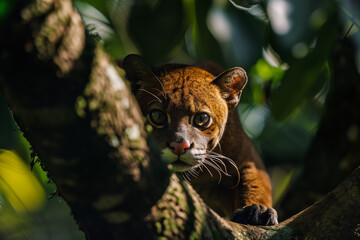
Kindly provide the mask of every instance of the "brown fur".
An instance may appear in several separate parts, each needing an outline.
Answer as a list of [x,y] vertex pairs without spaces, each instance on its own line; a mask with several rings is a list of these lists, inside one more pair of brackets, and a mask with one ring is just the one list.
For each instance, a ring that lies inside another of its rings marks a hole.
[[[159,109],[167,114],[169,122],[163,127],[154,127],[153,133],[159,143],[161,149],[168,149],[168,143],[182,137],[194,144],[194,148],[200,151],[213,150],[233,160],[238,168],[233,167],[229,161],[223,161],[230,176],[222,174],[210,167],[206,170],[200,171],[197,178],[188,173],[187,178],[207,204],[221,214],[229,216],[235,209],[254,204],[261,204],[271,208],[272,203],[270,182],[261,159],[251,141],[245,133],[240,122],[236,109],[232,109],[239,100],[242,89],[246,83],[246,76],[242,69],[230,70],[217,78],[212,74],[198,67],[175,64],[164,65],[155,69],[151,69],[143,63],[140,57],[132,55],[124,60],[124,66],[128,78],[132,83],[132,88],[144,115],[147,116],[152,109]],[[206,129],[198,129],[193,126],[192,119],[200,112],[208,113],[213,121]],[[169,161],[170,165],[181,161],[176,159]],[[218,70],[214,72],[218,76]],[[191,164],[195,163],[190,159]]]

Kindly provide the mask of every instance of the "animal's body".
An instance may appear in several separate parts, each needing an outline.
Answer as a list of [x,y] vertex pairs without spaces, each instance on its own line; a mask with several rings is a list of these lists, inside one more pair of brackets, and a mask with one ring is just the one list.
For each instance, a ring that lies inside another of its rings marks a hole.
[[132,82],[132,89],[140,105],[142,111],[153,128],[153,134],[157,140],[162,151],[163,158],[171,169],[182,174],[185,179],[190,182],[207,204],[222,215],[229,216],[238,208],[232,218],[235,221],[244,223],[268,225],[277,223],[276,211],[272,209],[271,185],[263,163],[253,144],[244,131],[235,108],[240,99],[241,93],[247,82],[246,72],[241,68],[232,68],[220,74],[218,67],[213,67],[207,71],[198,67],[179,64],[168,64],[155,68],[151,68],[144,63],[141,57],[134,55],[129,55],[124,61],[123,66],[126,72],[127,78]]

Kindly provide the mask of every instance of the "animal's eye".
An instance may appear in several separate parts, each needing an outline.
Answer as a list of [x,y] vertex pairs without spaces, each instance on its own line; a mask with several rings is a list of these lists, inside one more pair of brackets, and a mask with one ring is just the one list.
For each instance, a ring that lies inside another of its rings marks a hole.
[[193,120],[193,123],[195,127],[200,128],[205,128],[210,125],[211,118],[210,117],[207,113],[201,113],[197,115],[196,115]]
[[159,128],[163,127],[167,124],[168,120],[167,115],[166,113],[160,110],[156,109],[153,110],[152,109],[148,115],[148,119],[152,125]]

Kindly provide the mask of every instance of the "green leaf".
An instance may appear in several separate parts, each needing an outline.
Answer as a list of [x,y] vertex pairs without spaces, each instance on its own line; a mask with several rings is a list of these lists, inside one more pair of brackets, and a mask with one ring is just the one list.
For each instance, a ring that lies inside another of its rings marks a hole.
[[305,57],[292,62],[289,69],[285,73],[280,86],[272,92],[271,101],[271,111],[276,120],[285,120],[303,101],[317,93],[316,89],[320,90],[322,86],[321,82],[324,82],[324,78],[327,74],[328,70],[326,62],[338,33],[337,28],[338,17],[333,10],[332,13],[328,15],[327,21],[318,32],[316,45],[314,49]]
[[[295,117],[290,119],[289,121],[285,123],[276,121],[273,117],[269,117],[265,122],[265,126],[262,132],[258,138],[262,152],[266,158],[268,166],[274,165],[285,164],[300,164],[304,159],[306,153],[313,137],[313,132],[308,130],[307,126],[303,126]],[[298,110],[297,118],[301,118],[304,113]],[[310,123],[316,124],[316,120]]]
[[321,66],[315,63],[311,66],[311,60],[309,64],[304,63],[300,64],[300,63],[292,68],[291,68],[286,72],[282,81],[282,85],[272,93],[271,100],[271,111],[273,115],[277,120],[281,121],[286,119],[306,98],[309,94],[310,91],[314,92],[313,87],[320,85],[316,82],[324,80],[320,76],[324,70],[326,71],[325,65]]
[[0,26],[4,20],[11,12],[15,5],[15,3],[18,1],[12,0],[1,0],[0,3]]
[[177,46],[182,43],[183,38],[186,28],[186,24],[183,5],[182,1],[174,1],[160,0],[157,5],[153,6],[147,2],[143,1],[137,1],[132,8],[128,21],[128,29],[129,35],[140,50],[141,53],[146,61],[153,63],[162,60],[167,57],[169,57]]
[[267,14],[266,7],[264,1],[260,0],[229,0],[232,5],[234,6],[238,9],[253,17],[266,23],[268,23],[269,19],[268,15]]
[[37,179],[31,171],[29,166],[25,164],[19,156],[12,151],[0,149],[0,191],[2,194],[9,202],[16,211],[21,212],[25,212],[34,211],[40,208],[44,204],[45,198],[45,194],[43,189],[41,185]]
[[252,75],[256,75],[260,77],[263,81],[265,83],[270,81],[271,80],[276,82],[280,80],[278,79],[281,79],[284,73],[284,70],[280,67],[275,67],[270,65],[265,59],[262,58],[257,61],[257,62],[253,67],[250,72]]
[[265,104],[267,101],[268,93],[271,89],[271,85],[276,85],[282,77],[285,71],[284,68],[271,66],[265,59],[261,58],[256,63],[251,69],[249,79],[251,79],[250,84],[253,96],[254,103],[259,104]]
[[351,22],[357,26],[357,28],[360,28],[360,6],[358,1],[356,0],[345,0],[347,1],[343,1],[339,2],[339,3],[344,14],[347,18],[351,20]]
[[109,15],[107,7],[108,0],[101,1],[85,0],[74,0],[74,4],[77,5],[77,3],[86,3],[92,6],[102,13],[105,17],[109,19]]
[[272,173],[274,177],[272,179],[272,185],[277,187],[274,189],[273,198],[273,206],[278,206],[282,203],[281,202],[285,195],[288,191],[291,186],[291,182],[295,177],[301,170],[300,167],[290,167],[292,168],[287,167],[290,169],[275,168]]
[[212,1],[206,0],[198,0],[193,2],[193,25],[191,39],[192,39],[193,47],[195,50],[196,58],[200,60],[213,60],[219,64],[223,64],[224,60],[222,55],[222,51],[219,44],[209,30],[207,26],[207,18],[210,8],[212,4]]
[[127,55],[128,53],[122,43],[120,36],[117,34],[113,34],[111,37],[104,42],[104,48],[110,55],[112,59],[120,59]]
[[238,7],[242,7],[249,8],[253,6],[262,2],[261,0],[229,0],[232,4]]

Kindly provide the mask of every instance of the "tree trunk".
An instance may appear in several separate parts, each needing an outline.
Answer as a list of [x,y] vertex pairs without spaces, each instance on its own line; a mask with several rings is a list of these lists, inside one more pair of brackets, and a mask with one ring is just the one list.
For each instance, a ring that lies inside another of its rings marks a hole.
[[70,0],[37,0],[28,5],[28,1],[18,1],[16,7],[2,26],[0,40],[1,51],[0,90],[9,104],[17,122],[41,160],[42,165],[56,185],[59,193],[69,205],[76,221],[88,239],[152,239],[156,238],[171,239],[288,239],[292,238],[337,239],[359,238],[360,234],[360,169],[358,169],[337,188],[325,198],[299,214],[273,227],[260,227],[237,224],[224,220],[206,206],[189,184],[174,174],[170,176],[170,172],[160,161],[158,149],[146,135],[143,125],[141,114],[121,75],[121,70],[117,69],[99,44],[95,43],[85,31],[79,15],[73,7]]

